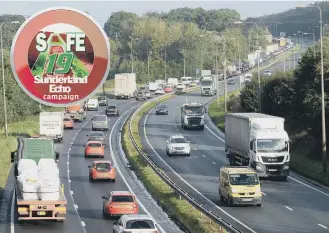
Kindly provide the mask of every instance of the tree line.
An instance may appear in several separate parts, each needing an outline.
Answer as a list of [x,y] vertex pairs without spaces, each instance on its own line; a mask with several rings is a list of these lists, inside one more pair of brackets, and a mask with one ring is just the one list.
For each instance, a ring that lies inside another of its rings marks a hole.
[[[292,37],[299,31],[306,33],[313,33],[313,28],[316,39],[319,39],[319,25],[320,19],[319,14],[319,10],[315,8],[295,8],[276,14],[267,15],[262,17],[254,18],[249,18],[245,21],[255,21],[264,26],[267,26],[273,35],[278,34],[278,36],[280,32],[286,32],[286,35]],[[329,35],[329,1],[315,2],[313,6],[319,6],[322,11],[322,17],[323,23],[324,35]],[[304,35],[310,40],[312,40],[312,35]]]
[[[285,118],[286,122],[286,128],[294,142],[299,139],[302,134],[310,139],[314,139],[316,144],[313,153],[309,155],[315,159],[320,159],[322,150],[321,141],[322,137],[321,128],[321,98],[320,45],[316,45],[316,48],[308,48],[304,53],[296,69],[292,71],[284,73],[279,72],[275,74],[270,78],[262,77],[261,82],[262,91],[261,96],[262,100],[261,111],[263,113],[277,116]],[[246,83],[245,87],[241,91],[240,95],[230,99],[228,105],[229,111],[259,112],[258,95],[258,80],[252,79],[250,83]],[[329,85],[329,54],[326,51],[324,56],[325,101],[328,102]],[[325,38],[323,45],[325,51],[329,50],[329,39]],[[329,106],[326,104],[326,121],[328,122],[329,118]],[[326,131],[328,135],[329,127],[327,123]],[[329,145],[327,142],[327,148]]]

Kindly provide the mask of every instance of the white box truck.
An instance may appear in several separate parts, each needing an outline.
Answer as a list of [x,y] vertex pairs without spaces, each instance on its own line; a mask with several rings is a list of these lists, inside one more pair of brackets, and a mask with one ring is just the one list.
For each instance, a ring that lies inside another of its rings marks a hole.
[[64,118],[64,112],[41,112],[39,116],[40,124],[39,122],[40,127],[39,132],[41,138],[47,138],[55,140],[59,142],[61,142],[63,138],[64,130],[63,120]]
[[136,74],[134,73],[123,73],[119,74],[116,74],[115,77],[115,98],[118,99],[128,99],[134,97],[134,95],[137,90],[136,78]]
[[149,91],[151,92],[155,92],[158,88],[158,83],[149,83]]
[[213,96],[217,94],[217,86],[218,78],[215,78],[218,76],[204,76],[206,77],[202,77],[201,80],[200,85],[201,83],[201,96]]
[[176,78],[168,78],[167,84],[169,85],[173,85],[171,86],[176,87],[178,83],[178,79]]
[[284,118],[257,113],[231,113],[225,115],[225,151],[231,166],[249,166],[255,169],[260,177],[279,177],[285,180],[289,173],[289,169],[290,157],[289,153],[290,149],[289,137],[284,128]]

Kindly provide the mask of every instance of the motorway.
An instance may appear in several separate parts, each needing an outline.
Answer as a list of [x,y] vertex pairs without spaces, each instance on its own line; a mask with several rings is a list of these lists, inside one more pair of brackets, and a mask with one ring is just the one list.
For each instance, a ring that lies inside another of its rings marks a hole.
[[[180,126],[180,106],[187,101],[192,102],[208,102],[211,97],[200,97],[199,93],[195,92],[184,96],[179,96],[166,102],[170,114],[166,116],[156,116],[153,110],[142,119],[139,126],[145,150],[156,164],[166,172],[170,178],[199,201],[231,223],[239,228],[244,232],[271,233],[290,233],[328,232],[329,226],[329,190],[314,185],[293,175],[289,177],[287,182],[278,182],[267,180],[262,180],[263,203],[262,207],[228,207],[220,202],[218,192],[219,167],[223,165],[229,165],[224,150],[224,134],[216,128],[209,118],[204,131],[192,130],[183,130]],[[190,157],[168,157],[165,150],[166,142],[170,135],[183,134],[191,143],[192,152]],[[272,73],[283,68],[283,62],[271,66]],[[228,85],[229,90],[239,88],[235,85]]]
[[[150,213],[158,223],[161,232],[181,232],[181,230],[166,216],[160,208],[152,198],[146,194],[145,189],[134,175],[125,164],[124,159],[119,155],[121,150],[120,136],[119,132],[123,122],[141,102],[137,102],[134,100],[109,100],[110,104],[115,104],[119,107],[120,116],[116,117],[109,117],[109,129],[106,133],[107,141],[104,160],[109,160],[114,164],[117,170],[117,175],[115,183],[109,182],[90,182],[88,175],[88,165],[91,165],[94,159],[84,159],[84,146],[87,140],[87,136],[91,131],[91,119],[94,114],[104,114],[105,107],[100,107],[98,113],[94,112],[88,112],[86,120],[80,123],[76,121],[74,130],[65,130],[64,137],[62,143],[56,143],[56,151],[60,153],[60,160],[59,164],[61,181],[64,185],[65,196],[68,202],[67,209],[67,219],[62,223],[44,221],[42,222],[16,223],[16,217],[17,213],[13,213],[15,208],[11,208],[11,214],[10,224],[4,232],[19,233],[41,233],[48,232],[59,233],[108,232],[112,232],[114,220],[104,219],[102,213],[103,203],[102,196],[107,195],[109,191],[126,191],[132,190],[137,197],[139,202],[139,213]],[[8,183],[14,183],[14,177],[12,173],[8,178]]]

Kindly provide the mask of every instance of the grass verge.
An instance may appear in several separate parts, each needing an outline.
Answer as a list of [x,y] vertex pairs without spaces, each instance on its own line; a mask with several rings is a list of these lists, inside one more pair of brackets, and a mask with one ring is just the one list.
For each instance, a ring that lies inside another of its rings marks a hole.
[[9,171],[11,166],[10,157],[11,152],[16,150],[17,146],[17,136],[21,134],[37,134],[39,130],[39,116],[33,116],[27,118],[22,121],[8,124],[8,136],[9,137],[5,138],[3,130],[0,136],[0,142],[1,140],[0,147],[0,200],[2,196],[2,191],[3,191],[7,181]]
[[[293,146],[291,152],[290,151],[291,161],[290,166],[292,170],[306,177],[325,185],[329,185],[329,175],[322,172],[322,162],[318,160],[312,159],[308,156],[313,150],[315,143],[313,139],[311,139],[305,135],[296,135],[293,140]],[[224,112],[224,97],[220,95],[219,99],[219,103],[218,107],[216,99],[211,103],[209,109],[208,113],[210,117],[214,123],[220,130],[225,131]],[[227,96],[229,97],[238,93],[238,91],[233,91]]]
[[[175,193],[153,170],[143,159],[143,157],[139,155],[129,137],[129,123],[128,120],[124,127],[122,137],[123,147],[128,159],[136,173],[161,206],[167,211],[173,220],[179,222],[184,228],[193,233],[211,233],[215,232],[220,233],[226,233],[226,231],[216,223],[210,220],[209,218],[202,215],[200,211],[196,209],[188,202],[179,198]],[[175,95],[170,95],[153,102],[145,104],[134,116],[132,120],[132,133],[138,145],[143,149],[138,128],[138,124],[144,114],[151,110],[156,105],[173,97]]]

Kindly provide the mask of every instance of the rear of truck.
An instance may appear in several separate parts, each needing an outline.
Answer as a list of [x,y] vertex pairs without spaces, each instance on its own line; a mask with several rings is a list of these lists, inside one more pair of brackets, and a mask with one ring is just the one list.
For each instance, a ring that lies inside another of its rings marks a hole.
[[45,138],[52,139],[56,141],[61,142],[63,138],[64,130],[64,121],[63,123],[64,116],[64,112],[41,112],[39,116],[39,127],[40,125],[39,133],[40,137]]
[[134,97],[134,93],[135,93],[137,89],[136,78],[136,74],[134,73],[122,73],[120,74],[116,74],[115,77],[115,98],[118,99],[128,99]]
[[18,175],[17,166],[20,160],[23,159],[33,160],[37,163],[42,159],[52,159],[59,160],[59,154],[54,151],[54,143],[52,140],[41,138],[18,138],[18,147],[16,152],[12,152],[11,161],[15,163],[15,184],[15,192],[17,213],[17,217],[19,221],[51,220],[64,221],[66,217],[67,206],[67,202],[64,193],[64,186],[60,184],[59,196],[55,199],[51,200],[41,200],[38,198],[26,198],[29,197],[40,197],[40,193],[32,192],[23,192],[19,183],[17,179]]
[[86,112],[84,108],[83,104],[77,104],[79,105],[75,105],[67,107],[66,108],[66,113],[72,120],[82,122],[86,117]]

